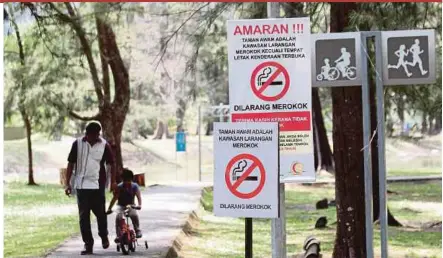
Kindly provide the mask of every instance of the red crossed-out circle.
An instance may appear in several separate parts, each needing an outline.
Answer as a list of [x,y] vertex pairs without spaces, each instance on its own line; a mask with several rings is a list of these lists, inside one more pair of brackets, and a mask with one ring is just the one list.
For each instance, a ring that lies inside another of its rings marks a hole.
[[[259,98],[265,101],[275,101],[281,98],[286,94],[289,89],[290,81],[289,75],[286,69],[281,64],[272,61],[268,61],[261,64],[254,69],[251,76],[250,83],[253,93]],[[280,74],[282,72],[285,79],[284,85],[282,91],[278,94],[274,96],[265,96],[263,93],[268,87]],[[274,72],[258,90],[257,80],[256,80],[259,75],[259,73],[262,69],[268,67],[273,67],[277,69]]]
[[[250,154],[240,154],[231,159],[226,168],[225,175],[225,179],[228,189],[236,196],[243,199],[249,199],[254,197],[260,193],[264,186],[266,178],[265,174],[265,170],[263,165],[261,161],[256,157]],[[257,167],[260,173],[259,183],[255,190],[251,192],[247,193],[238,192],[238,188],[245,180]],[[231,178],[231,172],[235,164],[239,161],[245,159],[247,159],[253,162],[249,167],[236,182],[232,185]]]

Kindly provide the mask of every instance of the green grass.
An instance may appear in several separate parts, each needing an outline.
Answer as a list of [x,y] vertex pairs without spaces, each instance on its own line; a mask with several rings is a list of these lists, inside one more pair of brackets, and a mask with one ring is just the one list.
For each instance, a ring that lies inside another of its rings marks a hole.
[[[66,197],[61,187],[56,185],[51,185],[29,186],[21,182],[8,183],[4,185],[4,206],[5,212],[4,223],[5,227],[4,236],[4,257],[34,257],[43,255],[66,239],[79,231],[78,221],[78,217],[77,213],[52,216],[49,209],[47,214],[41,214],[45,211],[44,207],[63,207],[75,205],[75,199]],[[31,210],[41,208],[36,212]],[[14,214],[8,215],[9,212]]]
[[66,239],[79,231],[78,220],[77,214],[71,214],[73,215],[61,216],[50,216],[50,215],[42,217],[22,216],[7,216],[4,218],[5,230],[4,234],[5,238],[4,245],[4,257],[32,257],[41,256],[45,254],[50,250],[57,246]]
[[[428,232],[421,229],[418,225],[429,222],[441,221],[441,182],[429,182],[427,183],[393,183],[389,185],[389,189],[399,194],[389,195],[389,208],[400,222],[404,223],[407,227],[397,228],[389,227],[389,233],[390,257],[441,257],[442,237],[441,232]],[[303,186],[296,186],[286,190],[287,232],[287,246],[289,254],[301,253],[304,239],[313,234],[321,241],[322,251],[328,258],[332,252],[335,235],[336,209],[332,208],[325,210],[315,210],[315,202],[323,198],[331,199],[334,195],[334,186],[311,187]],[[212,213],[212,204],[213,191],[206,189],[201,200],[202,208],[199,215],[200,219],[199,224],[195,226],[195,232],[182,251],[182,257],[244,257],[244,219],[215,217]],[[271,251],[270,220],[262,219],[254,219],[253,225],[254,235],[254,257],[271,257]],[[326,216],[328,220],[328,229],[319,230],[314,228],[315,222],[321,216]],[[374,237],[375,253],[379,252],[380,241],[379,226],[374,227]],[[424,205],[421,209],[418,204]]]
[[10,206],[10,207],[14,206],[29,207],[41,205],[56,205],[71,204],[75,203],[75,199],[65,197],[62,186],[48,184],[44,184],[37,186],[29,186],[22,182],[11,182],[4,185],[4,201],[6,207]]
[[405,201],[403,200],[412,201],[421,201],[441,203],[442,201],[442,186],[441,181],[432,181],[430,182],[426,182],[404,183],[389,183],[388,187],[390,191],[396,192],[397,193],[389,196],[389,200],[396,201]]
[[[44,184],[37,186],[29,186],[22,182],[11,182],[4,185],[4,257],[35,257],[44,255],[67,239],[75,234],[79,233],[78,214],[76,207],[76,201],[75,197],[68,198],[64,193],[62,188],[58,185]],[[71,208],[67,212],[63,212],[59,214],[53,214],[54,210],[67,208]],[[111,198],[111,194],[107,191],[107,201],[109,202]]]

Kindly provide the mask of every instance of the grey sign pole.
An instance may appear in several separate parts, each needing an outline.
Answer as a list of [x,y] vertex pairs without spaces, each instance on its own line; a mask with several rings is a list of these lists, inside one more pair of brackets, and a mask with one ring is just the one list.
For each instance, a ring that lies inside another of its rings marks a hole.
[[[273,258],[287,258],[286,243],[286,223],[285,200],[285,184],[280,182],[279,187],[279,203],[280,209],[279,214],[279,218],[272,219],[271,226],[271,233],[272,255]],[[280,3],[276,2],[267,2],[267,14],[268,18],[280,18]]]
[[376,64],[376,87],[377,109],[378,156],[379,176],[379,216],[381,240],[381,258],[388,258],[388,241],[387,228],[388,224],[387,217],[387,197],[386,174],[385,151],[385,127],[384,104],[384,100],[383,71],[383,57],[382,48],[381,33],[377,32],[375,36]]
[[371,128],[368,72],[367,37],[374,36],[373,32],[349,32],[345,33],[313,34],[312,63],[312,82],[313,87],[337,87],[362,85],[363,139],[364,177],[365,207],[365,222],[367,258],[373,258],[373,242],[372,181],[371,154]]
[[372,190],[372,180],[371,157],[371,144],[370,140],[371,136],[369,92],[368,69],[367,42],[366,40],[367,36],[364,32],[361,35],[361,49],[360,53],[362,62],[361,70],[362,78],[362,94],[363,128],[363,134],[364,170],[365,210],[366,248],[367,254],[367,258],[373,258],[373,233]]

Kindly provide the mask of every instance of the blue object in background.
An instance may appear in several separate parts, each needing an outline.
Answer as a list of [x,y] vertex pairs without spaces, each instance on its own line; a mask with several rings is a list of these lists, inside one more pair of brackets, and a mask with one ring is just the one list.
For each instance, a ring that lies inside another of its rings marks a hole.
[[179,152],[185,152],[186,150],[186,136],[184,132],[177,132],[176,135],[176,151]]

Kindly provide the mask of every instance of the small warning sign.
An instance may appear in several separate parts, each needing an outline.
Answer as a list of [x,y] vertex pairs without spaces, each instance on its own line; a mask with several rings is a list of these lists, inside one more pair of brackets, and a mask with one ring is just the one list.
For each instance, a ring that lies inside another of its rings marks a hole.
[[278,157],[279,150],[278,141],[279,128],[277,123],[238,123],[214,123],[214,156],[215,163],[214,186],[214,212],[217,216],[238,217],[263,218],[273,218],[278,217],[278,186],[279,182]]
[[257,97],[265,101],[274,101],[278,100],[283,97],[287,93],[289,89],[290,81],[289,75],[287,71],[283,66],[276,62],[265,62],[257,66],[253,71],[250,82],[252,90]]

